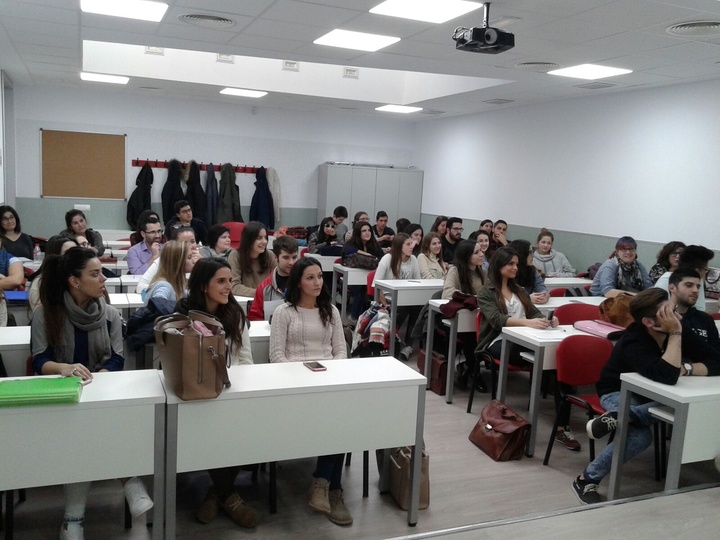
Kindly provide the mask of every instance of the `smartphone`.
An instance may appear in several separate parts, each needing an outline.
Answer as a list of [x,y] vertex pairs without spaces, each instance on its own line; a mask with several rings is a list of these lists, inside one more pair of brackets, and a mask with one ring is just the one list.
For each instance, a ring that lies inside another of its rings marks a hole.
[[547,315],[547,320],[551,322],[552,322],[554,315],[554,309],[549,309]]
[[312,371],[326,371],[327,368],[322,364],[320,362],[314,361],[307,361],[302,363],[306,366],[304,367],[306,367]]

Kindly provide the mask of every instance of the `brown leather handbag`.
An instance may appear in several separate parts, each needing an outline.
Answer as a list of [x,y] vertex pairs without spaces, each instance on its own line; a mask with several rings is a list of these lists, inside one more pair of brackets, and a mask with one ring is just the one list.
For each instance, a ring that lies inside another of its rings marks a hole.
[[[390,458],[391,463],[390,482],[390,491],[393,498],[401,508],[406,511],[409,507],[410,497],[410,478],[412,448],[408,446],[393,449]],[[429,456],[423,447],[422,452],[419,511],[428,508],[430,496],[429,477]]]
[[529,437],[531,426],[529,422],[500,401],[492,400],[481,412],[479,420],[469,435],[469,439],[495,461],[520,460]]
[[161,365],[166,380],[177,396],[183,400],[192,400],[216,398],[224,388],[231,385],[227,371],[225,333],[221,322],[211,315],[198,311],[190,311],[188,316],[177,313],[159,318],[155,321],[154,330]]

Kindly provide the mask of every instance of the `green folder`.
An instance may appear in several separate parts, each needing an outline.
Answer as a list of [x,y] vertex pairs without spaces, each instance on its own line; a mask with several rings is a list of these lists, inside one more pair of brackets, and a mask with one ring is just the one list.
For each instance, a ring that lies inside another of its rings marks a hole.
[[0,407],[11,407],[37,405],[78,403],[82,390],[82,378],[76,377],[44,378],[38,377],[18,380],[0,380]]

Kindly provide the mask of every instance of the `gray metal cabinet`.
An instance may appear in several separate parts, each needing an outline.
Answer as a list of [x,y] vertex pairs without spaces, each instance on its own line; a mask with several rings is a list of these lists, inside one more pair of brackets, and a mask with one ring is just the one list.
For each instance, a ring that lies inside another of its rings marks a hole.
[[350,220],[357,211],[366,211],[370,217],[370,221],[374,224],[376,211],[384,210],[389,216],[389,225],[394,228],[395,221],[401,217],[405,217],[414,223],[420,223],[423,182],[423,171],[414,169],[349,165],[323,164],[319,166],[318,185],[318,204],[317,223],[321,221],[323,217],[330,216],[336,207],[342,205],[347,206]]

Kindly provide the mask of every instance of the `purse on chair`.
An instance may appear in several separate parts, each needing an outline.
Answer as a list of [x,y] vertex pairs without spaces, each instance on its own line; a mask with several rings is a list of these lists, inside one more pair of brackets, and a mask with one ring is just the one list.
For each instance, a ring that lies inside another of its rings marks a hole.
[[510,408],[498,400],[492,400],[481,412],[479,420],[469,435],[469,440],[496,461],[520,460],[529,437],[531,427],[529,422],[517,414]]
[[154,331],[162,369],[170,386],[178,397],[183,400],[192,400],[216,398],[224,388],[231,385],[227,371],[225,333],[221,322],[211,315],[198,311],[190,311],[187,317],[178,313],[157,319],[154,326]]

